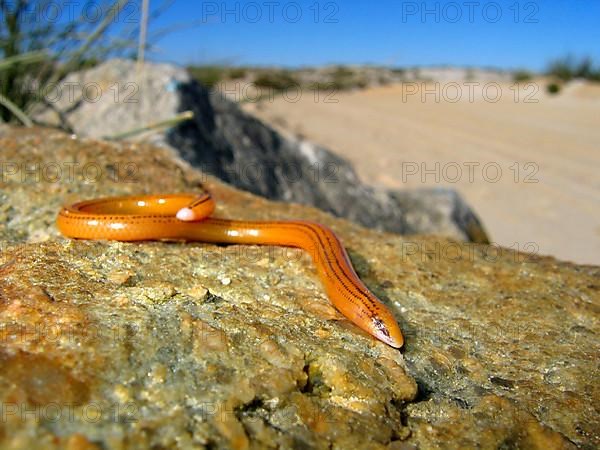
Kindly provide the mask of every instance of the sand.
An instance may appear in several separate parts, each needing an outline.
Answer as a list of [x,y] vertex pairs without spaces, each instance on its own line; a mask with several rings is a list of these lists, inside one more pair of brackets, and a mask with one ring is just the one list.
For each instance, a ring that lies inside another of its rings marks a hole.
[[297,101],[279,97],[259,103],[247,103],[244,108],[285,132],[296,134],[323,145],[352,161],[362,179],[376,186],[391,188],[449,186],[458,190],[479,215],[494,243],[528,252],[549,255],[580,263],[600,264],[600,90],[600,86],[577,82],[567,85],[559,95],[551,96],[545,93],[546,81],[541,79],[527,85],[477,83],[469,86],[461,82],[399,84],[352,92],[322,92],[317,97],[313,91],[305,91]]

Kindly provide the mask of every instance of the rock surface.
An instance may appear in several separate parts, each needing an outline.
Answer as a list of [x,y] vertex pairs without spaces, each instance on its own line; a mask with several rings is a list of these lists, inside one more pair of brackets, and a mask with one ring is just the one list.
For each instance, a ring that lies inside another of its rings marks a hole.
[[156,144],[172,146],[186,160],[196,167],[240,188],[271,199],[296,202],[314,206],[368,227],[406,234],[434,233],[459,240],[485,243],[489,240],[477,216],[453,189],[440,189],[433,193],[427,189],[396,191],[377,190],[361,182],[351,164],[328,150],[306,141],[284,136],[241,110],[237,104],[193,81],[185,70],[168,64],[152,64],[138,72],[133,61],[114,60],[86,71],[70,75],[55,93],[50,92],[45,97],[59,99],[51,104],[52,109],[36,114],[38,121],[57,124],[59,116],[64,126],[82,136],[97,137],[120,134],[145,125],[167,120],[183,111],[194,111],[194,118],[168,130],[142,136]]
[[[139,144],[119,144],[72,138],[55,130],[0,129],[0,159],[3,163],[0,217],[0,367],[0,448],[126,449],[131,448],[351,448],[370,449],[503,448],[596,448],[600,445],[599,372],[600,269],[483,245],[461,244],[442,238],[401,236],[369,230],[306,206],[271,202],[237,190],[191,169],[168,149]],[[53,224],[61,204],[79,199],[115,194],[192,191],[202,185],[215,193],[219,216],[255,219],[306,218],[327,224],[340,235],[361,278],[393,311],[407,338],[402,353],[372,339],[343,318],[328,302],[306,254],[277,247],[219,246],[197,243],[118,243],[65,240]]]

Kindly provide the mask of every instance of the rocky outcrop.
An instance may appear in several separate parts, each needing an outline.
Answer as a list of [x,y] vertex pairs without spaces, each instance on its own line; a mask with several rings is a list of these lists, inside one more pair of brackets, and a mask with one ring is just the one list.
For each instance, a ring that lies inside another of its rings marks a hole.
[[[461,244],[442,238],[402,236],[372,231],[309,207],[272,202],[235,189],[190,168],[170,150],[136,143],[121,144],[74,138],[52,130],[0,129],[0,159],[3,163],[0,217],[0,414],[0,448],[233,448],[356,448],[367,449],[504,448],[597,448],[600,444],[598,338],[600,315],[600,269],[483,245]],[[407,337],[402,353],[376,341],[351,324],[329,304],[307,255],[278,247],[218,246],[199,243],[151,242],[129,243],[74,241],[60,237],[53,223],[62,203],[103,195],[197,190],[201,185],[211,190],[219,203],[217,215],[254,219],[303,218],[322,222],[339,233],[361,278],[392,310]]]
[[138,72],[134,62],[114,60],[87,71],[71,75],[52,98],[58,98],[51,108],[37,114],[38,121],[58,124],[61,117],[63,126],[83,136],[99,137],[123,133],[144,125],[164,121],[183,111],[193,111],[194,118],[167,130],[142,136],[157,144],[173,146],[185,160],[196,167],[242,189],[271,199],[296,202],[314,206],[368,227],[406,234],[441,234],[458,240],[488,243],[488,238],[477,216],[458,194],[452,189],[391,191],[377,190],[361,182],[350,163],[329,151],[309,142],[286,137],[241,110],[237,104],[193,81],[185,70],[167,64],[153,64]]

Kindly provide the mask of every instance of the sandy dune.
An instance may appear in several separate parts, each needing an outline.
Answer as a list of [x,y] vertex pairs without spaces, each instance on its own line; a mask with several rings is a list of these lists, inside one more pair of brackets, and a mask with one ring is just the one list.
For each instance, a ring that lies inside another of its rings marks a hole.
[[245,108],[273,125],[326,146],[352,161],[363,179],[375,185],[397,188],[427,186],[452,186],[459,190],[479,214],[493,241],[501,245],[583,263],[600,264],[600,115],[600,86],[573,82],[556,97],[545,94],[545,81],[539,80],[532,84],[465,85],[462,81],[455,84],[417,83],[374,88],[364,91],[315,96],[313,92],[304,92],[299,102],[290,102],[281,97],[258,104],[246,103]]

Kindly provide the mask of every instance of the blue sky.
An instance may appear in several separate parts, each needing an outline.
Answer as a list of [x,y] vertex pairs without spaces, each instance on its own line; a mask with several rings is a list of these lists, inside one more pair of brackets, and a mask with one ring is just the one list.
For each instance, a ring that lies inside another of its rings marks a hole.
[[[433,1],[331,1],[325,0],[313,1],[191,1],[177,0],[151,27],[152,31],[172,24],[197,22],[194,27],[172,33],[159,41],[150,59],[187,64],[225,63],[235,65],[275,65],[290,66],[365,63],[401,66],[446,64],[511,68],[544,69],[549,60],[568,54],[589,55],[600,62],[600,0],[487,1],[483,0]],[[151,0],[151,7],[160,3],[156,0]]]

